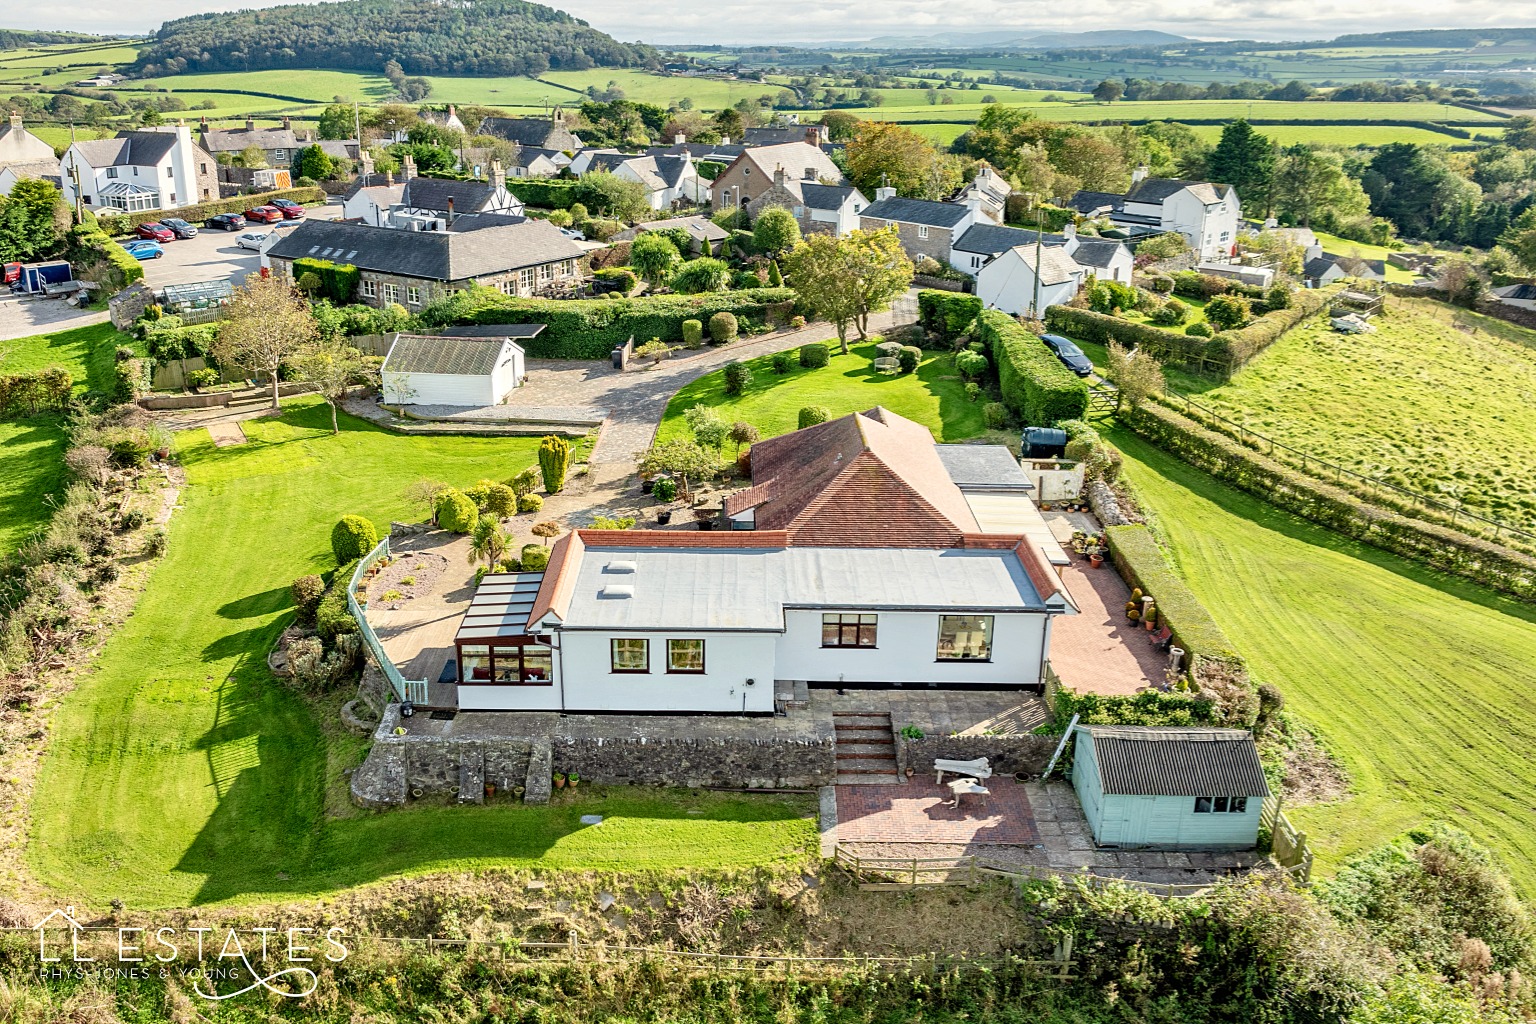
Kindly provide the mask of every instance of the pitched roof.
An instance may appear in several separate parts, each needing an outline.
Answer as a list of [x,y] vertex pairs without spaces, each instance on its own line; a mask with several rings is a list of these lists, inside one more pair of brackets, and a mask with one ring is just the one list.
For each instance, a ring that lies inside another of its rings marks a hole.
[[971,211],[965,205],[900,197],[890,197],[875,202],[861,212],[860,216],[864,217],[950,228],[961,222]]
[[963,495],[946,472],[927,428],[877,406],[863,413],[856,413],[754,444],[751,457],[753,487],[725,499],[725,512],[733,515],[754,507],[757,530],[785,530],[792,544],[865,547],[943,547],[955,545],[961,535],[980,529]]
[[730,237],[730,233],[704,216],[697,215],[653,221],[643,222],[613,236],[613,241],[631,240],[646,231],[677,229],[686,230],[694,239],[706,239],[713,243]]
[[266,128],[250,129],[239,128],[218,130],[212,129],[201,132],[199,140],[203,147],[211,153],[226,152],[238,152],[252,145],[264,150],[300,148],[304,144],[292,130],[281,128]]
[[61,173],[59,162],[55,160],[21,161],[5,164],[0,169],[8,169],[18,178],[36,178],[40,179],[59,178]]
[[448,227],[448,231],[457,233],[482,230],[486,228],[519,224],[529,219],[521,215],[485,212],[487,213],[469,213],[458,215]]
[[506,336],[490,338],[431,336],[396,334],[382,366],[382,371],[453,375],[489,375],[498,366],[503,350],[513,343]]
[[949,477],[963,491],[972,490],[1031,491],[1034,485],[1023,471],[1019,462],[1006,446],[982,444],[937,444],[935,450]]
[[122,131],[113,139],[79,141],[73,144],[91,167],[98,168],[109,166],[157,166],[176,146],[179,136],[173,132],[135,131]]
[[1246,730],[1234,729],[1112,726],[1078,726],[1078,730],[1092,736],[1094,755],[1105,795],[1178,796],[1225,796],[1268,797],[1270,793],[1252,736]]
[[365,270],[438,281],[463,280],[525,267],[581,257],[585,252],[546,220],[528,220],[465,232],[410,231],[355,223],[317,220],[305,221],[268,250],[269,257],[288,259],[315,257],[338,260]]
[[1381,260],[1371,260],[1325,253],[1305,262],[1303,273],[1307,278],[1320,278],[1331,268],[1335,266],[1346,276],[1356,277],[1385,276],[1386,263]]
[[568,614],[577,574],[585,547],[581,533],[574,530],[554,542],[535,600],[527,620],[530,628],[547,616],[552,616],[557,620],[563,620]]
[[1123,243],[1114,240],[1078,237],[1078,246],[1071,254],[1072,259],[1080,265],[1101,268],[1109,267],[1115,258],[1124,248]]
[[1494,294],[1500,298],[1519,300],[1536,300],[1536,284],[1524,283],[1520,283],[1493,289]]
[[1081,213],[1091,213],[1104,208],[1119,210],[1123,207],[1126,196],[1122,194],[1079,190],[1069,199],[1067,205]]
[[[953,245],[955,249],[972,253],[996,255],[1022,244],[1033,243],[1037,235],[1036,231],[987,223],[976,223],[967,229]],[[1046,233],[1043,237],[1044,245],[1061,245],[1066,241],[1063,235]]]
[[[1063,247],[1045,246],[1039,249],[1038,257],[1039,267],[1037,274],[1042,285],[1062,284],[1072,279],[1084,269]],[[1037,254],[1036,245],[1026,244],[1014,247],[1011,251],[1018,254],[1025,264],[1032,272],[1036,272]]]
[[[518,118],[486,117],[480,123],[475,134],[487,135],[528,146],[562,149],[569,148],[565,143],[573,139],[579,145],[579,140],[566,126],[563,122],[548,118]],[[552,138],[563,145],[550,145]]]
[[1203,203],[1214,203],[1225,199],[1231,187],[1223,184],[1164,178],[1154,178],[1150,177],[1134,184],[1124,197],[1125,202],[1159,204],[1181,191],[1188,189]]
[[851,185],[827,185],[805,181],[797,182],[805,206],[812,209],[830,210],[835,211],[841,209],[850,197],[857,197],[866,206],[867,202],[857,188]]
[[471,338],[496,338],[531,339],[543,332],[548,326],[539,322],[532,324],[480,324],[456,325],[440,328],[438,333],[440,337]]
[[418,177],[406,181],[400,203],[410,208],[446,212],[448,208],[448,200],[453,199],[455,213],[472,213],[484,211],[496,197],[496,190],[489,182],[474,180],[454,180]]
[[839,181],[843,180],[842,172],[820,148],[801,141],[781,144],[744,148],[736,160],[749,162],[770,178],[776,169],[782,168],[788,178],[805,179],[807,170],[813,171],[812,177]]

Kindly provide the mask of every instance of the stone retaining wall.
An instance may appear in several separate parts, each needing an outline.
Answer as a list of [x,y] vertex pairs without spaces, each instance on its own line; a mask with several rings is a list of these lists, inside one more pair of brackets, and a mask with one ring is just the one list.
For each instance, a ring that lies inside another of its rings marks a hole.
[[687,788],[730,787],[773,789],[806,789],[831,784],[835,776],[832,741],[802,742],[774,739],[728,738],[664,739],[556,736],[551,743],[554,772],[577,772],[582,780],[610,784],[678,786]]
[[898,736],[897,741],[901,748],[899,759],[904,766],[909,765],[919,772],[930,770],[935,759],[971,760],[986,756],[995,775],[1009,775],[1020,772],[1035,775],[1043,773],[1059,741],[1059,736],[1021,734],[1000,736],[927,736],[916,740]]

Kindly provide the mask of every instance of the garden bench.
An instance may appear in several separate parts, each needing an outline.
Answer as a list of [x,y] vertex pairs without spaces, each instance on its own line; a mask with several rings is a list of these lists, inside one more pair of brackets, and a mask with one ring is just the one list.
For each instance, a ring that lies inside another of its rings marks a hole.
[[948,786],[952,794],[952,799],[948,806],[958,808],[962,796],[971,795],[982,797],[983,807],[986,803],[986,799],[990,794],[989,789],[980,785],[976,779],[968,778],[959,778],[951,781]]
[[898,358],[882,356],[874,359],[873,364],[876,371],[882,374],[895,374],[899,372],[900,366]]
[[943,784],[943,775],[947,772],[953,775],[967,776],[978,779],[990,778],[992,774],[988,759],[983,757],[971,760],[935,759],[934,766],[936,774],[936,784]]

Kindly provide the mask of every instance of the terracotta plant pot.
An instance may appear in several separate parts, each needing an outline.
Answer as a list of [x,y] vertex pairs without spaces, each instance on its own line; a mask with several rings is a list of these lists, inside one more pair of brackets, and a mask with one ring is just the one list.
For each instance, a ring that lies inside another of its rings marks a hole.
[[558,774],[553,776],[553,782],[556,789],[563,789],[565,786],[567,781],[564,775]]
[[579,782],[579,777],[568,777],[567,782],[568,786],[573,789],[577,787]]
[[496,786],[492,783],[486,783],[484,786],[485,797],[494,797],[496,790]]
[[1089,556],[1090,566],[1095,569],[1101,568],[1103,564],[1103,555],[1094,554]]

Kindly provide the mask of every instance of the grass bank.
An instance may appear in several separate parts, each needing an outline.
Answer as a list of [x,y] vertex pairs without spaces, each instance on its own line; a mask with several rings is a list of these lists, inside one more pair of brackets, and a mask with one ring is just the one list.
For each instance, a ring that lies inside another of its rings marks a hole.
[[67,438],[59,415],[43,414],[21,420],[0,421],[0,488],[0,556],[8,554],[35,529],[45,524],[52,514],[46,499],[61,492],[64,484],[63,454],[67,446]]

